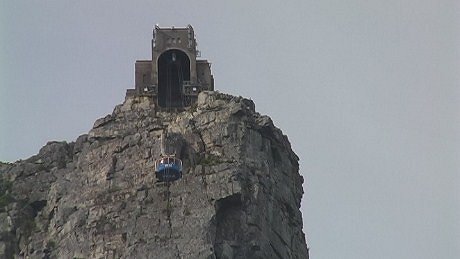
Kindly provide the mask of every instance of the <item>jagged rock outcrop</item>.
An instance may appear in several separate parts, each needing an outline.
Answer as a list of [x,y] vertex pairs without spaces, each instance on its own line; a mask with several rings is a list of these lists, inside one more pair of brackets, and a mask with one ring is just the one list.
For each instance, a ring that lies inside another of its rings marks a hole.
[[[110,115],[96,121],[89,133],[81,136],[74,142],[49,142],[35,156],[10,164],[0,163],[0,257],[59,258],[309,258],[302,227],[302,217],[299,211],[303,180],[298,171],[298,157],[294,154],[286,137],[273,124],[270,118],[255,112],[253,102],[246,99],[213,92],[204,92],[199,94],[198,103],[187,111],[172,113],[158,111],[147,97],[130,97]],[[166,132],[174,139],[173,148],[184,163],[183,179],[168,184],[155,182],[154,162],[160,155],[160,136]]]

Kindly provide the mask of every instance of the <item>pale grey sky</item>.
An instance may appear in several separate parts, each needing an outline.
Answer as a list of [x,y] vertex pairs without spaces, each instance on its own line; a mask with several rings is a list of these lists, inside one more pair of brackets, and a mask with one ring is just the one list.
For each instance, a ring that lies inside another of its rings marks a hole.
[[133,87],[135,59],[150,59],[151,30],[154,24],[182,26],[193,24],[202,55],[212,61],[216,87],[220,91],[254,99],[258,112],[269,115],[289,138],[296,153],[300,156],[301,172],[305,178],[302,208],[305,229],[312,259],[395,258],[413,259],[428,258],[458,258],[460,254],[460,75],[460,9],[458,0],[396,0],[248,1],[24,1],[0,0],[0,160],[11,161],[33,155],[49,140],[73,140],[90,129],[95,120],[111,112],[114,106],[122,102],[126,89]]

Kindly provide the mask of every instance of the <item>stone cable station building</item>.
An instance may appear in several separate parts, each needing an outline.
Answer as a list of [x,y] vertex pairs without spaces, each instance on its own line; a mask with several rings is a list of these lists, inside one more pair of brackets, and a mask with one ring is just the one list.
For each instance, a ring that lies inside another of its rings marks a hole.
[[152,60],[137,60],[135,64],[135,89],[127,89],[126,98],[133,96],[145,96],[153,98],[157,107],[166,108],[181,108],[190,106],[195,103],[199,92],[209,90],[214,90],[214,80],[211,71],[211,64],[206,60],[196,59],[201,55],[198,50],[193,28],[190,24],[184,28],[161,28],[155,24],[151,45],[152,49]]

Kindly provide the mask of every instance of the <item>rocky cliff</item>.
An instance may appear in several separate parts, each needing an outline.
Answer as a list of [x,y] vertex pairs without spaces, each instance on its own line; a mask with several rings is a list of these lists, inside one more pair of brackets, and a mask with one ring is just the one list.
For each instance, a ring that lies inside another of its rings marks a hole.
[[[0,163],[0,258],[244,258],[309,258],[302,227],[302,218],[299,209],[303,191],[297,156],[293,152],[286,136],[274,126],[270,118],[256,113],[252,101],[215,92],[201,92],[195,106],[186,111],[174,112],[159,111],[147,97],[132,97],[116,107],[112,114],[96,121],[89,133],[81,136],[74,142],[49,142],[35,156],[13,163]],[[155,182],[154,162],[160,155],[161,145],[160,136],[166,132],[172,138],[173,148],[184,164],[183,178],[169,184]]]

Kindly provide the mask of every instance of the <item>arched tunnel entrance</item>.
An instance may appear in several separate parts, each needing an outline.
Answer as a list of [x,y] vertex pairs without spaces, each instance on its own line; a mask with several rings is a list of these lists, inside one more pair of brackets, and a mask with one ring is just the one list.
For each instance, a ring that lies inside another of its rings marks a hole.
[[183,107],[183,102],[182,93],[183,81],[190,81],[190,60],[187,55],[187,54],[180,50],[173,49],[163,52],[158,59],[158,104],[162,107]]

